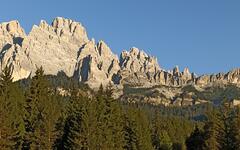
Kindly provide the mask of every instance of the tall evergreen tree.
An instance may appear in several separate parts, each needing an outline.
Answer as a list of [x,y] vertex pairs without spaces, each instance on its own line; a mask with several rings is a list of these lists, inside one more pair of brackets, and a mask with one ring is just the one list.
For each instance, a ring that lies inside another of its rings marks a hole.
[[219,138],[218,138],[220,145],[220,149],[224,149],[229,150],[234,149],[234,139],[233,126],[233,122],[234,118],[233,113],[230,107],[230,103],[224,103],[224,104],[220,109],[219,117],[220,117],[221,122],[220,124],[221,128],[219,128]]
[[240,150],[240,110],[239,106],[236,110],[235,115],[233,122],[232,130],[234,138],[234,149],[239,150]]
[[62,146],[66,149],[121,149],[123,146],[123,123],[121,123],[121,110],[119,106],[115,100],[109,94],[110,92],[108,91],[108,95],[100,86],[100,90],[96,93],[96,98],[90,99],[85,96],[81,95],[78,89],[74,88],[71,93],[68,115],[65,125],[64,129],[65,131],[63,135]]
[[208,120],[205,124],[204,129],[204,149],[212,150],[229,149],[229,150],[233,149],[237,149],[237,133],[236,128],[237,130],[235,123],[237,123],[237,120],[235,120],[234,112],[232,110],[229,103],[225,102],[223,106],[218,110],[212,111],[210,115],[208,116]]
[[96,107],[96,111],[98,112],[96,118],[97,122],[96,137],[96,141],[101,149],[121,149],[123,146],[123,141],[122,143],[123,137],[123,124],[121,120],[122,115],[121,110],[115,99],[114,100],[111,96],[111,89],[107,89],[105,92],[102,87],[101,85],[96,95],[96,102],[97,106]]
[[1,75],[0,76],[0,147],[3,149],[19,149],[21,148],[22,138],[24,131],[23,126],[22,113],[23,97],[22,92],[18,89],[20,89],[17,85],[12,82],[13,78],[12,77],[12,72],[11,67],[6,66],[2,71]]
[[86,139],[83,134],[83,114],[86,108],[85,105],[86,107],[85,103],[88,101],[83,96],[79,94],[79,92],[78,88],[73,85],[72,89],[71,90],[71,94],[69,103],[68,108],[68,115],[67,119],[65,123],[63,138],[63,142],[62,147],[64,149],[86,149],[86,144],[85,139]]
[[[90,94],[81,90],[78,86],[74,85],[70,91],[63,95],[59,94],[49,83],[41,66],[37,69],[36,74],[30,81],[30,86],[26,89],[19,87],[20,84],[12,82],[11,72],[11,68],[7,67],[0,76],[0,149],[44,149],[48,150],[53,149],[78,149],[82,150],[97,149],[106,149],[119,150],[123,149],[132,150],[149,150],[153,149],[166,150],[170,149],[181,148],[185,139],[193,129],[192,122],[184,120],[183,118],[171,117],[166,112],[164,117],[156,115],[152,122],[149,118],[156,114],[153,110],[158,109],[160,107],[142,104],[124,104],[112,98],[113,91],[110,85],[105,91],[102,85],[96,94]],[[186,142],[188,149],[239,149],[239,115],[233,115],[232,110],[222,110],[221,112],[208,119],[202,131],[197,127]],[[173,108],[163,108],[168,112]],[[180,114],[181,110],[173,113]],[[192,109],[187,110],[191,113]],[[25,91],[25,97],[22,92]],[[180,145],[172,145],[177,143]]]
[[124,117],[124,123],[125,121],[124,128],[124,138],[125,142],[124,149],[129,150],[137,150],[137,137],[135,129],[136,125],[136,122],[132,120],[132,119],[129,114],[129,113],[133,113],[135,112],[130,112],[128,109],[128,114],[125,114]]
[[61,110],[60,106],[58,102],[59,100],[57,96],[51,95],[48,100],[49,100],[48,102],[44,103],[43,119],[44,117],[43,124],[44,132],[43,136],[45,137],[42,141],[41,143],[43,144],[45,149],[50,150],[53,148],[54,142],[55,142],[57,138],[57,133],[60,132],[55,130],[56,124],[60,116]]
[[[52,133],[54,130],[54,124],[51,119],[52,115],[55,113],[54,110],[54,105],[50,99],[51,95],[49,88],[49,84],[44,75],[44,72],[42,67],[36,69],[35,75],[32,79],[29,89],[26,94],[26,98],[25,107],[26,112],[24,117],[25,119],[25,128],[26,132],[24,140],[25,140],[23,145],[25,149],[51,149],[51,145],[53,142],[52,138],[53,134]],[[53,105],[53,108],[48,107]]]
[[143,150],[147,149],[149,150],[153,149],[152,143],[151,140],[150,123],[147,116],[146,115],[146,111],[145,113],[141,111],[138,109],[128,109],[127,112],[127,117],[125,117],[125,142],[126,140],[125,148],[128,149],[136,149]]
[[208,121],[205,123],[204,128],[204,148],[208,150],[217,150],[221,148],[221,144],[220,141],[222,134],[221,136],[220,130],[224,129],[223,128],[223,123],[219,115],[219,111],[215,110],[208,114]]

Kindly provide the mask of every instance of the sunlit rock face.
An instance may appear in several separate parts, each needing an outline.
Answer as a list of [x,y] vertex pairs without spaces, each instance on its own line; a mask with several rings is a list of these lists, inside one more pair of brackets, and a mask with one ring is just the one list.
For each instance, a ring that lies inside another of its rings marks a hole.
[[88,83],[91,87],[99,87],[101,84],[106,85],[112,82],[112,76],[118,72],[120,68],[118,58],[111,50],[104,41],[100,41],[96,45],[94,40],[89,40],[85,28],[79,23],[69,19],[59,17],[53,20],[50,26],[46,21],[42,20],[38,26],[34,25],[32,29],[27,36],[17,21],[13,21],[6,23],[1,23],[0,29],[1,66],[11,65],[13,69],[13,74],[14,80],[17,80],[33,76],[36,69],[41,66],[44,68],[46,74],[50,74],[55,75],[59,72],[63,72],[70,77],[73,76],[79,80],[79,81]]
[[112,52],[108,46],[102,41],[101,41],[96,44],[95,44],[94,40],[90,41],[84,45],[82,47],[79,52],[79,54],[77,58],[77,62],[74,76],[80,80],[78,81],[86,82],[90,87],[97,88],[102,84],[103,86],[107,86],[108,84],[112,84],[112,76],[117,73],[120,68],[119,65],[118,57],[114,54]]
[[[6,41],[1,51],[2,57],[1,66],[12,65],[13,67],[13,74],[14,80],[18,80],[30,76],[34,75],[36,68],[42,66],[44,69],[46,74],[56,74],[60,71],[64,71],[68,76],[72,76],[75,70],[75,66],[77,62],[78,53],[80,48],[87,42],[88,42],[88,38],[85,30],[83,26],[79,23],[71,20],[58,17],[52,23],[52,25],[48,25],[45,20],[40,22],[39,26],[34,25],[28,36],[24,32],[17,21],[7,23],[3,23],[1,26],[2,31],[6,36],[1,37],[0,41]],[[11,42],[11,37],[13,42],[15,37],[22,38],[21,43]]]
[[222,73],[210,75],[197,76],[186,68],[181,72],[177,65],[172,71],[166,71],[161,68],[160,67],[156,58],[145,53],[144,51],[134,47],[127,51],[123,51],[119,57],[113,53],[109,46],[103,41],[96,42],[92,39],[90,40],[85,29],[81,23],[68,19],[57,17],[49,25],[46,21],[42,20],[39,25],[34,25],[28,36],[18,22],[19,21],[13,21],[2,23],[0,25],[0,63],[2,68],[8,65],[12,66],[14,80],[32,77],[37,68],[41,66],[44,68],[46,74],[55,75],[60,72],[64,72],[67,76],[76,78],[81,82],[88,84],[92,88],[97,88],[101,85],[106,86],[110,84],[122,87],[125,85],[129,85],[137,87],[150,87],[156,85],[164,85],[177,87],[189,84],[204,86],[217,82],[239,84],[240,82],[240,69],[236,69],[231,71],[226,74]]

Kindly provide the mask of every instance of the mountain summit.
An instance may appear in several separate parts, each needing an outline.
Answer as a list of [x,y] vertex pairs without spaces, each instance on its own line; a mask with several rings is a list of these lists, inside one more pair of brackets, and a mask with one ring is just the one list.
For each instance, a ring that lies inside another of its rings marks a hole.
[[150,87],[156,85],[163,85],[179,87],[184,85],[191,84],[202,86],[217,82],[239,84],[240,82],[240,69],[236,69],[224,74],[222,73],[210,75],[205,75],[198,77],[187,69],[186,67],[182,73],[177,66],[171,71],[166,71],[161,68],[160,67],[156,58],[148,55],[145,52],[134,47],[127,51],[123,51],[120,56],[120,58],[112,52],[108,45],[103,41],[96,42],[88,38],[85,28],[78,22],[68,19],[57,17],[50,26],[46,21],[42,20],[38,26],[34,25],[28,36],[20,25],[18,21],[12,21],[0,24],[0,50],[1,69],[7,65],[11,65],[13,69],[13,77],[15,81],[33,76],[36,68],[42,66],[47,74],[55,75],[63,71],[67,76],[76,78],[81,82],[88,84],[92,88],[98,88],[101,84],[105,86],[109,84],[115,85],[122,88],[125,85],[129,85],[137,87]]

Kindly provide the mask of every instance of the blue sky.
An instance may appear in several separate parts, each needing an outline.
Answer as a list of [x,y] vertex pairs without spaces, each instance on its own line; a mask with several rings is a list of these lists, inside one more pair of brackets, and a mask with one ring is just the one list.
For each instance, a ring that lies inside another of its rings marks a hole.
[[114,52],[118,54],[124,49],[128,49],[133,46],[137,47],[158,58],[159,63],[162,68],[170,69],[177,65],[181,68],[188,66],[190,70],[196,72],[197,74],[219,72],[227,71],[236,67],[240,67],[240,0],[101,0],[34,0],[2,0],[0,10],[0,22],[18,19],[27,32],[29,32],[33,24],[38,24],[42,18],[50,24],[54,17],[60,16],[73,19],[80,22],[86,27],[89,37],[98,40],[102,39],[111,47]]

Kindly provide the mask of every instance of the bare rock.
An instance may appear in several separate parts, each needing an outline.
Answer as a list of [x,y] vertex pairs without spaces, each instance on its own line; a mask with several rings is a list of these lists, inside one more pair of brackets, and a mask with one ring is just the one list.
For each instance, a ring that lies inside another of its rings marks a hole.
[[[123,51],[120,56],[120,65],[121,69],[118,73],[119,78],[123,80],[122,84],[129,83],[133,84],[133,81],[135,82],[136,80],[136,84],[134,85],[143,85],[147,86],[156,84],[155,76],[158,71],[160,71],[160,67],[159,66],[156,58],[154,57],[148,56],[145,52],[141,51],[138,48],[132,47],[129,52],[127,51]],[[133,78],[131,79],[132,81],[131,82],[127,82],[131,80],[129,78]]]
[[79,80],[80,81],[88,83],[89,86],[93,88],[98,88],[101,84],[105,86],[109,84],[113,84],[112,80],[112,76],[118,72],[120,68],[119,65],[118,57],[112,53],[111,49],[102,41],[100,41],[96,46],[94,40],[91,40],[83,46],[79,52],[78,61],[77,65],[75,69],[76,70],[75,75]]
[[197,76],[186,68],[181,72],[177,65],[172,71],[166,71],[161,69],[156,58],[148,55],[145,52],[134,47],[127,51],[123,51],[120,56],[120,58],[114,54],[108,45],[103,41],[96,42],[93,40],[89,40],[85,28],[78,22],[68,19],[56,17],[50,25],[46,21],[42,20],[38,26],[34,25],[30,33],[26,35],[23,29],[20,25],[18,21],[12,21],[0,24],[0,62],[1,68],[10,65],[13,67],[13,78],[16,80],[34,76],[35,68],[42,66],[47,74],[55,75],[59,72],[64,72],[67,76],[76,78],[81,82],[86,83],[92,88],[98,88],[101,84],[105,86],[112,84],[118,88],[123,88],[126,84],[138,87],[150,87],[164,85],[170,87],[174,87],[178,88],[189,84],[204,87],[215,83],[226,84],[236,84],[240,86],[240,69],[235,69],[226,73],[222,73],[207,75]]

